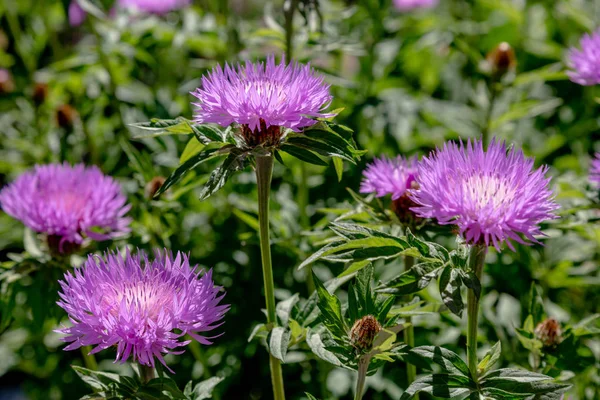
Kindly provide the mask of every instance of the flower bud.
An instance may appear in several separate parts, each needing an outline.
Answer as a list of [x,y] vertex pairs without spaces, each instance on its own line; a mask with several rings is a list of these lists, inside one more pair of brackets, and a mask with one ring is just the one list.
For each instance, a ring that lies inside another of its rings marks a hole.
[[8,70],[0,68],[0,94],[7,94],[13,92],[15,89],[15,84],[12,75]]
[[48,95],[48,83],[38,82],[34,86],[32,98],[34,102],[38,107],[45,102],[46,99]]
[[534,331],[536,338],[542,342],[545,347],[555,347],[562,342],[562,330],[560,324],[555,318],[549,318],[538,324]]
[[[398,218],[401,223],[411,229],[415,229],[423,220],[423,219],[417,216],[410,208],[418,206],[410,197],[408,191],[400,197],[392,201],[392,209]],[[419,188],[419,184],[413,180],[410,185],[412,190],[415,190]]]
[[382,328],[380,324],[374,316],[370,315],[366,315],[355,322],[350,331],[349,337],[351,343],[355,348],[359,352],[370,350],[373,344],[375,338]]
[[160,188],[164,183],[166,181],[165,177],[160,176],[156,176],[152,178],[152,180],[147,183],[145,187],[145,194],[147,199],[153,199],[155,195]]
[[512,71],[516,68],[516,59],[514,51],[508,42],[502,42],[486,55],[486,59],[489,70],[495,77],[503,77],[507,72]]
[[67,104],[62,104],[64,105],[59,106],[56,112],[56,121],[59,126],[65,129],[72,129],[77,115],[77,111],[71,106]]

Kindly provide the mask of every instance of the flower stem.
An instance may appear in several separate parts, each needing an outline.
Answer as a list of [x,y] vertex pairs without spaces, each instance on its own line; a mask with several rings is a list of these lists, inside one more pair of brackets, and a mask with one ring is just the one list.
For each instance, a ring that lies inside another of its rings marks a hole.
[[[277,325],[274,291],[274,284],[272,268],[270,244],[269,231],[269,205],[270,193],[273,165],[273,156],[256,156],[256,171],[258,191],[259,230],[263,275],[267,313],[267,323],[273,326]],[[281,365],[279,360],[269,354],[270,362],[271,378],[275,400],[281,400],[285,399],[282,371]]]
[[358,372],[356,388],[354,400],[362,400],[366,377],[368,371],[368,367],[371,357],[367,356],[368,355],[364,355],[359,359],[358,366]]
[[[476,296],[473,290],[469,288],[468,293],[468,314],[467,351],[468,365],[474,379],[477,381],[478,377],[477,367],[478,363],[477,352],[477,335],[479,303],[480,298]],[[481,281],[484,263],[487,252],[487,247],[483,245],[473,245],[470,252],[469,265],[471,269],[476,275],[478,280]]]
[[[406,344],[410,346],[411,348],[415,346],[414,333],[414,328],[411,317],[406,317],[407,328],[403,332],[404,336],[404,340]],[[416,366],[412,364],[408,363],[406,364],[407,382],[409,387],[416,378]],[[410,256],[404,256],[405,266],[405,271],[408,271],[414,264],[414,257]],[[413,396],[413,399],[419,400],[419,395],[418,393]]]
[[145,384],[149,382],[151,380],[155,378],[155,373],[154,368],[141,364],[140,363],[141,382]]
[[96,370],[98,369],[98,365],[94,354],[89,354],[93,347],[89,346],[83,346],[82,348],[81,346],[81,351],[86,368],[92,370]]
[[484,124],[482,131],[482,142],[485,149],[489,142],[489,136],[491,128],[492,119],[495,102],[499,92],[497,85],[500,85],[494,77],[489,84],[490,96],[489,104],[486,113]]

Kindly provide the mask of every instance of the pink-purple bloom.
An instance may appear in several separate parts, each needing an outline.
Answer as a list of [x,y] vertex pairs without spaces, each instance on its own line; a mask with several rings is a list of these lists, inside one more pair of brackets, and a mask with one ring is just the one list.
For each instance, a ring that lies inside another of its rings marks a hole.
[[226,64],[224,70],[219,64],[206,76],[202,77],[202,87],[191,93],[200,101],[193,103],[196,107],[195,121],[201,123],[215,123],[225,127],[235,123],[244,126],[251,131],[273,127],[284,127],[297,131],[301,128],[316,124],[315,118],[333,116],[324,112],[332,100],[329,90],[329,85],[324,82],[323,77],[318,74],[308,65],[303,65],[295,62],[286,66],[284,59],[276,65],[274,56],[269,56],[265,63],[254,63],[247,61],[236,68]]
[[386,157],[376,158],[373,163],[369,164],[363,173],[363,180],[360,187],[360,193],[375,193],[377,197],[382,197],[387,195],[391,195],[392,200],[396,200],[403,196],[407,190],[411,188],[416,179],[417,173],[417,158],[406,159],[398,155],[395,159],[390,159]]
[[61,288],[59,306],[63,308],[69,316],[72,326],[57,330],[66,335],[62,340],[70,343],[64,350],[72,350],[84,346],[94,346],[92,354],[116,345],[116,361],[125,362],[131,355],[134,362],[154,367],[156,359],[166,366],[163,354],[182,354],[182,348],[191,342],[183,337],[188,335],[202,344],[209,345],[214,337],[203,336],[222,324],[221,320],[230,307],[219,303],[226,294],[212,281],[212,271],[204,272],[196,266],[190,266],[189,257],[179,252],[174,257],[167,251],[155,253],[155,258],[151,259],[141,250],[136,255],[106,252],[104,256],[90,255],[83,266],[65,274],[64,281],[60,281]]
[[393,0],[394,5],[398,10],[403,11],[408,11],[416,9],[432,8],[438,4],[439,0]]
[[592,159],[590,168],[589,173],[589,179],[592,184],[593,185],[598,188],[600,188],[600,153],[596,153],[594,158]]
[[76,0],[71,0],[68,9],[68,16],[69,24],[74,27],[81,25],[86,20],[87,14],[81,7]]
[[71,166],[66,163],[61,164],[37,165],[31,170],[24,173],[0,191],[0,206],[8,214],[17,219],[34,231],[45,234],[59,240],[61,250],[65,244],[81,244],[86,236],[95,240],[104,240],[122,235],[128,232],[131,219],[125,216],[130,207],[119,183],[111,177],[105,175],[95,166],[87,167],[82,164]]
[[580,42],[581,49],[575,48],[570,48],[568,55],[568,66],[573,70],[566,72],[572,81],[578,84],[587,86],[600,84],[600,29],[591,34],[587,34],[583,36]]
[[191,4],[191,0],[119,0],[118,5],[123,8],[132,9],[148,13],[161,15],[175,10],[187,7]]
[[411,198],[419,205],[411,209],[419,216],[425,218],[435,218],[441,224],[456,224],[467,242],[491,244],[497,249],[504,243],[514,250],[511,240],[525,244],[529,241],[539,243],[535,236],[541,234],[539,224],[544,221],[555,218],[554,212],[558,207],[548,186],[550,179],[546,177],[547,167],[534,168],[534,161],[525,157],[522,151],[512,148],[508,150],[505,144],[493,140],[485,152],[480,140],[458,144],[450,142],[421,160],[418,170],[420,187],[411,192]]

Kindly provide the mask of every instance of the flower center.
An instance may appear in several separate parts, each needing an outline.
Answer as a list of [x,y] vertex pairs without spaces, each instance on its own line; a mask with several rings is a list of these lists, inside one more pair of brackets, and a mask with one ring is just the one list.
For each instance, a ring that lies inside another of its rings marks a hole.
[[280,82],[264,79],[257,80],[245,81],[243,84],[245,93],[255,93],[259,99],[268,99],[271,106],[285,104],[288,98],[287,91],[288,87]]
[[496,176],[482,175],[469,176],[464,185],[464,190],[470,204],[474,206],[474,211],[480,211],[491,206],[494,211],[506,204],[508,200],[513,199],[516,191],[514,185],[509,184],[506,179],[502,179]]
[[143,315],[150,319],[155,320],[160,312],[169,302],[172,297],[168,286],[162,285],[158,285],[153,281],[137,281],[133,282],[124,282],[119,287],[111,288],[112,293],[105,297],[105,302],[110,311],[113,316],[118,316],[122,306],[129,310],[134,309],[138,315]]

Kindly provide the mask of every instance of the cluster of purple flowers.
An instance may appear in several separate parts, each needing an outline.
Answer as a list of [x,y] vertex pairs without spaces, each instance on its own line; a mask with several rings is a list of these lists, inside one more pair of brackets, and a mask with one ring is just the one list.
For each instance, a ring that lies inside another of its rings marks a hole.
[[571,48],[568,54],[568,64],[573,70],[568,72],[570,79],[576,83],[587,86],[600,84],[600,29],[593,33],[584,35],[581,39],[580,43],[581,49]]
[[527,159],[522,152],[493,140],[486,152],[481,141],[456,144],[451,141],[417,163],[410,163],[399,157],[395,162],[385,159],[377,160],[365,169],[361,192],[374,192],[379,196],[391,194],[393,200],[407,193],[415,205],[410,208],[418,217],[435,219],[438,223],[457,225],[461,235],[470,243],[482,243],[495,246],[498,250],[504,242],[513,250],[512,240],[521,243],[538,242],[535,236],[541,234],[539,223],[556,217],[553,212],[559,207],[554,201],[552,191],[548,188],[549,180],[546,176],[547,167],[534,168],[532,159]]

